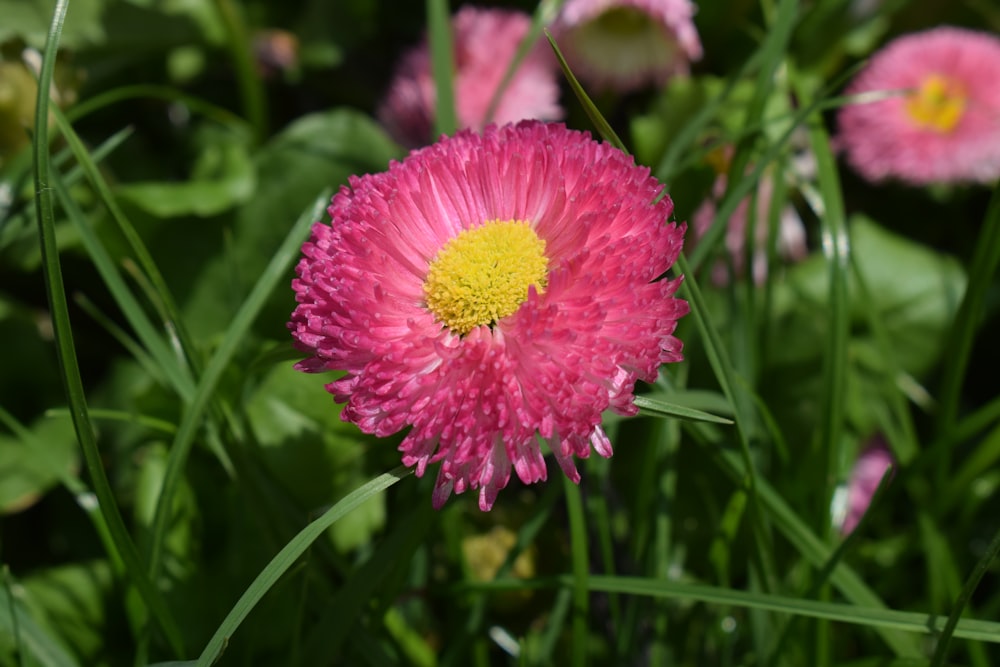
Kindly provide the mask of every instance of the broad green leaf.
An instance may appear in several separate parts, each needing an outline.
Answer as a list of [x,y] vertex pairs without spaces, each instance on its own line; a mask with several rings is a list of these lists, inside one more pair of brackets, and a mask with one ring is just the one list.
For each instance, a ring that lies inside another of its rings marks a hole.
[[[0,23],[0,43],[15,39],[22,39],[33,47],[40,48],[44,45],[56,0],[0,0],[0,16],[4,17]],[[105,33],[101,21],[101,14],[108,4],[107,0],[73,0],[73,11],[68,13],[61,36],[61,44],[65,47],[71,48],[102,42]]]
[[[21,511],[32,505],[51,488],[57,485],[62,477],[74,473],[78,467],[78,451],[72,423],[62,419],[42,419],[31,427],[33,438],[32,443],[4,434],[0,434],[0,514],[8,514]],[[44,444],[44,449],[32,445],[33,443]]]
[[5,585],[0,587],[0,664],[9,665],[17,664],[14,655],[18,650],[24,664],[42,667],[77,667],[81,663],[74,658],[56,635],[37,621],[33,615],[26,607],[23,600],[23,590],[12,599],[11,592],[14,586],[9,587]]
[[[888,231],[864,217],[854,216],[851,221],[852,251],[872,293],[873,306],[879,314],[894,345],[897,362],[902,370],[918,377],[936,362],[944,347],[944,334],[956,310],[965,285],[965,276],[957,261]],[[781,323],[773,339],[776,344],[773,357],[777,363],[795,363],[817,358],[820,354],[825,328],[827,277],[822,258],[814,257],[790,269],[787,281],[775,289],[775,309]],[[852,346],[870,347],[869,358],[877,358],[879,354],[871,332],[861,332],[852,337]],[[851,312],[852,323],[863,325],[866,319],[856,304]],[[850,303],[857,304],[855,281],[849,280]]]
[[196,161],[190,178],[179,182],[144,182],[130,183],[119,187],[116,193],[152,215],[160,217],[173,217],[191,215],[206,217],[218,214],[249,199],[256,187],[254,165],[250,158],[247,145],[239,136],[229,133],[225,136],[213,133]]
[[109,612],[119,591],[114,584],[112,573],[106,561],[100,560],[42,569],[21,580],[25,605],[35,619],[52,634],[60,638],[62,644],[69,647],[82,664],[91,664],[108,658],[110,653],[105,634],[124,622],[124,617],[116,620]]

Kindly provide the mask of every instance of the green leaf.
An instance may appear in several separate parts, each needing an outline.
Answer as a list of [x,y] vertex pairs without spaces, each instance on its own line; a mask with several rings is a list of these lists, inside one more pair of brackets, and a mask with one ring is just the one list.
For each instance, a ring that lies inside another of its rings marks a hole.
[[0,434],[0,514],[14,513],[25,509],[33,504],[64,477],[73,474],[78,469],[78,452],[71,421],[43,419],[31,426],[33,440],[44,443],[44,448],[34,447],[23,439]]
[[150,214],[161,217],[173,217],[191,215],[206,217],[215,215],[248,200],[256,189],[256,176],[247,145],[237,136],[230,134],[211,141],[205,145],[193,168],[191,178],[180,182],[142,182],[123,185],[117,189],[117,194]]
[[82,563],[43,569],[21,580],[25,605],[32,615],[65,645],[70,647],[83,664],[94,664],[97,660],[108,659],[109,648],[106,643],[105,632],[114,627],[108,614],[117,592],[111,571],[105,560]]
[[201,667],[208,667],[217,661],[225,649],[228,640],[250,612],[279,579],[309,547],[316,540],[331,526],[375,495],[380,493],[412,472],[400,465],[395,469],[373,479],[344,498],[325,513],[302,529],[270,562],[244,593],[216,631],[200,655],[197,664]]
[[[880,316],[894,347],[898,364],[907,373],[918,376],[930,369],[943,352],[947,328],[956,310],[966,282],[961,266],[953,259],[885,230],[863,216],[853,216],[850,223],[852,252],[871,292],[872,305]],[[777,344],[771,357],[780,363],[797,363],[820,356],[826,324],[823,316],[827,311],[828,276],[822,258],[813,257],[789,270],[787,282],[775,287],[775,312],[782,324],[773,339]],[[852,280],[847,280],[852,324],[864,325],[866,319],[856,296],[857,287]],[[878,358],[878,349],[870,332],[854,336],[853,344],[871,347],[871,357]]]
[[76,667],[80,664],[69,652],[57,636],[37,621],[27,609],[21,597],[13,595],[8,581],[9,575],[4,566],[5,584],[0,587],[0,662],[12,665],[16,664],[12,654],[17,650],[24,664],[37,665],[41,667]]
[[[3,19],[0,23],[0,43],[19,38],[36,48],[41,48],[45,43],[45,39],[57,0],[0,0],[0,15]],[[74,48],[89,44],[99,43],[104,38],[104,29],[101,22],[101,15],[107,3],[103,0],[74,0],[73,11],[68,14],[61,35],[61,45],[67,48]]]
[[[695,421],[701,421],[722,424],[733,424],[732,420],[689,407],[677,403],[659,400],[643,395],[635,396],[634,403],[641,409],[642,413],[657,416],[673,417]],[[724,409],[731,410],[730,406],[726,405]]]

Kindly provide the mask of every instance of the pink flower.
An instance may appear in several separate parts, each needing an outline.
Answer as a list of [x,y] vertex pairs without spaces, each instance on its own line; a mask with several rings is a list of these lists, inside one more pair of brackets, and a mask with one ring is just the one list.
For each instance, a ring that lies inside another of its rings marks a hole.
[[[520,43],[529,32],[532,19],[522,12],[464,7],[452,19],[455,73],[454,88],[457,120],[460,128],[471,128],[479,131],[490,122],[501,124],[527,119],[554,120],[562,118],[563,112],[559,105],[558,68],[547,46],[538,42],[521,63],[500,97],[491,117],[487,117],[490,105],[512,62]],[[378,117],[393,137],[408,147],[424,146],[431,141],[436,110],[436,91],[431,69],[429,48],[426,42],[403,55],[386,96],[378,110]]]
[[853,532],[870,505],[878,486],[886,472],[895,461],[883,438],[876,437],[866,448],[855,463],[848,481],[846,514],[841,529],[842,534],[846,535]]
[[867,179],[874,181],[895,178],[915,184],[938,182],[990,182],[1000,177],[1000,39],[990,34],[950,27],[939,28],[900,37],[875,54],[869,64],[848,87],[847,94],[882,93],[876,101],[862,101],[843,107],[839,114],[839,141],[851,166]]
[[552,27],[557,42],[575,75],[598,90],[609,88],[625,92],[651,85],[662,84],[673,75],[689,73],[689,61],[698,60],[702,54],[701,44],[692,19],[696,7],[688,0],[567,0]]
[[[757,186],[754,226],[754,247],[751,260],[754,283],[760,285],[766,281],[768,270],[769,216],[774,187],[774,175],[770,172],[764,172]],[[805,230],[801,219],[793,206],[787,204],[781,211],[778,223],[777,251],[780,256],[790,261],[801,261],[808,253]],[[744,275],[746,263],[747,227],[749,219],[751,196],[747,196],[740,202],[728,221],[725,234],[725,247],[732,261],[732,273],[736,276]],[[715,219],[718,203],[726,192],[728,163],[731,158],[732,148],[728,147],[717,154],[717,176],[713,185],[712,196],[701,204],[692,216],[691,220],[695,239],[700,239],[707,234]],[[719,286],[730,283],[730,269],[728,263],[719,261],[712,267],[712,282]]]
[[672,335],[678,318],[689,312],[687,302],[673,297],[681,281],[658,279],[673,263],[681,250],[685,226],[666,222],[674,206],[660,184],[623,152],[561,125],[527,121],[514,126],[488,126],[481,135],[468,130],[414,152],[384,173],[355,177],[332,199],[331,224],[315,223],[292,284],[299,302],[288,325],[300,348],[312,354],[296,367],[307,372],[342,370],[347,375],[325,386],[344,407],[341,417],[380,437],[410,428],[400,447],[403,462],[422,476],[430,463],[441,463],[432,503],[440,508],[450,494],[478,488],[480,509],[489,510],[514,469],[524,483],[546,479],[540,435],[571,480],[580,480],[572,457],[587,458],[592,446],[601,456],[611,456],[612,446],[601,427],[602,413],[609,408],[622,415],[636,415],[632,391],[637,380],[654,381],[661,363],[681,361],[681,342]]

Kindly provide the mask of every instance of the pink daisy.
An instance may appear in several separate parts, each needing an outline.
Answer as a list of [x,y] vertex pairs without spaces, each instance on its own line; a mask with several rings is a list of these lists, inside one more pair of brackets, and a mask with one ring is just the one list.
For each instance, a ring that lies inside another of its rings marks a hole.
[[[501,124],[527,119],[554,120],[562,118],[563,112],[559,105],[558,68],[547,46],[538,43],[521,62],[516,72],[505,88],[491,117],[487,118],[489,107],[531,25],[531,18],[523,12],[465,7],[454,15],[452,22],[455,72],[454,89],[458,127],[480,130],[489,122]],[[436,107],[436,91],[431,69],[429,46],[425,42],[402,57],[385,98],[378,109],[378,118],[394,138],[409,147],[423,146],[431,141]]]
[[[754,226],[754,251],[751,259],[754,284],[763,284],[767,278],[768,268],[769,219],[771,202],[774,189],[774,175],[769,171],[763,174],[757,186]],[[717,176],[713,185],[712,196],[701,204],[692,216],[691,221],[695,239],[700,239],[708,233],[716,216],[718,203],[726,192],[728,163],[732,155],[732,146],[714,153]],[[808,252],[805,229],[801,219],[793,206],[787,204],[781,212],[778,223],[777,253],[783,258],[792,261],[800,261],[805,258]],[[747,228],[749,222],[751,197],[747,196],[740,202],[728,221],[725,236],[725,247],[731,259],[733,274],[741,277],[745,272]],[[720,286],[730,283],[730,268],[725,262],[719,262],[712,268],[712,282]]]
[[846,535],[853,532],[868,509],[883,477],[895,461],[883,438],[880,436],[873,439],[858,458],[851,471],[847,487],[847,501],[846,514],[841,529],[842,534]]
[[852,167],[871,182],[895,178],[915,184],[938,182],[990,182],[1000,177],[1000,39],[990,34],[950,27],[935,29],[898,38],[874,55],[868,65],[847,88],[847,94],[886,93],[875,101],[862,101],[843,107],[839,114],[839,140]]
[[552,27],[557,42],[577,78],[599,89],[614,89],[624,93],[652,84],[662,84],[673,75],[689,73],[689,62],[700,59],[702,52],[701,44],[692,18],[696,7],[688,0],[567,0]]
[[672,335],[678,318],[689,312],[687,302],[673,297],[681,281],[660,279],[681,251],[685,226],[666,222],[674,206],[658,182],[621,151],[561,125],[527,121],[514,126],[488,126],[482,135],[466,130],[392,163],[387,172],[354,178],[332,199],[330,224],[315,223],[292,284],[299,302],[288,325],[300,348],[312,354],[296,367],[307,372],[342,370],[347,375],[325,386],[344,407],[342,418],[379,437],[410,429],[400,447],[403,462],[422,476],[430,463],[441,463],[432,502],[440,508],[450,494],[478,488],[480,509],[489,510],[514,469],[524,483],[546,479],[540,436],[571,480],[580,480],[572,457],[587,458],[592,446],[601,456],[611,456],[612,446],[600,425],[606,408],[625,415],[637,414],[632,393],[636,380],[655,381],[660,363],[681,361],[681,342]]

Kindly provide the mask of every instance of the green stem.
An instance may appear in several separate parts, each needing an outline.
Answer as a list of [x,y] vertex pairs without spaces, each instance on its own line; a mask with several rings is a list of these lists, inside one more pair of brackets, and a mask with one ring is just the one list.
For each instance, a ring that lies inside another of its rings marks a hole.
[[588,614],[589,594],[588,589],[589,565],[587,529],[579,487],[564,475],[565,492],[569,522],[571,545],[573,609],[572,630],[572,655],[571,664],[575,667],[585,667],[587,660],[588,632]]
[[236,76],[244,116],[251,126],[256,140],[260,142],[267,136],[268,124],[268,113],[264,88],[253,57],[253,45],[240,9],[232,0],[216,0],[217,11],[228,32],[228,44]]

